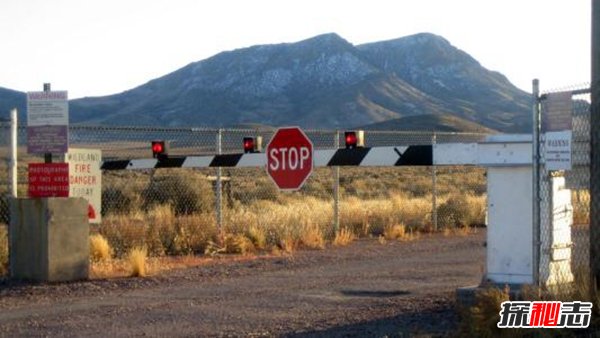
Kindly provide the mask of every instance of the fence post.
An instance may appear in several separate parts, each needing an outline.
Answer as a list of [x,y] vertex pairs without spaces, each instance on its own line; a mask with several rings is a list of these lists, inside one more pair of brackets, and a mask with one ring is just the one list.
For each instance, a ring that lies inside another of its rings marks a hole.
[[17,198],[18,190],[18,179],[17,162],[18,158],[17,137],[18,129],[17,110],[16,108],[11,110],[10,119],[11,117],[10,145],[11,147],[9,168],[10,192],[10,197]]
[[[333,167],[334,184],[333,188],[334,206],[334,214],[333,216],[334,220],[333,224],[334,228],[334,235],[338,233],[340,225],[340,200],[339,202],[340,196],[339,192],[340,180],[340,170],[339,166]],[[340,131],[336,130],[335,134],[334,143],[334,148],[337,149],[339,148],[339,143]]]
[[[431,168],[432,172],[432,220],[433,230],[436,231],[438,230],[438,226],[437,203],[437,168],[433,163]],[[434,130],[432,137],[432,147],[435,147],[437,140],[437,136]]]
[[[216,185],[215,189],[216,191],[216,202],[215,200],[217,230],[220,238],[222,235],[222,175],[222,168],[217,166],[216,177]],[[216,153],[221,156],[222,152],[222,130],[220,127],[217,131],[216,140]]]
[[532,137],[532,158],[532,174],[533,190],[532,194],[533,198],[532,213],[532,247],[533,251],[532,254],[533,264],[532,264],[534,284],[539,286],[540,242],[540,184],[539,180],[540,170],[540,117],[539,94],[539,80],[535,78],[532,82],[532,94],[533,98],[532,103],[533,124]]
[[600,40],[600,0],[592,0],[591,55],[591,106],[590,135],[591,139],[590,162],[590,235],[590,266],[593,291],[600,289],[600,185]]

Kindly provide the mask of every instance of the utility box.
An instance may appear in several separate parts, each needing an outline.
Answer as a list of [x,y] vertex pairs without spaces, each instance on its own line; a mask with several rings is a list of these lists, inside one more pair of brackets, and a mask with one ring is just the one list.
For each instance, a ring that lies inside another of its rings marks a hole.
[[532,172],[531,167],[490,167],[487,172],[488,190],[488,221],[487,244],[487,270],[486,279],[495,284],[530,284],[534,282],[533,270],[532,199]]
[[82,198],[20,198],[11,200],[10,211],[9,241],[10,261],[10,276],[14,279],[47,282],[70,281],[88,279],[89,275],[89,237],[88,202]]

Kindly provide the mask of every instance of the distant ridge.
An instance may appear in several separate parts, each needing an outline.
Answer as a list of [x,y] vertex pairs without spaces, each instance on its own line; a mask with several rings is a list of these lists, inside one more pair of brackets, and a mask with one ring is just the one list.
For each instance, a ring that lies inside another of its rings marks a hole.
[[[405,123],[421,130],[437,125],[439,127],[476,129],[476,125],[504,132],[529,132],[531,124],[529,116],[530,95],[512,85],[502,74],[485,69],[473,57],[453,46],[443,37],[427,33],[422,33],[397,39],[354,46],[337,34],[329,33],[294,43],[263,45],[223,52],[207,59],[192,63],[169,74],[127,91],[109,96],[84,98],[70,101],[71,123],[115,125],[186,126],[226,127],[245,125],[298,125],[305,128],[336,129],[370,125],[401,129]],[[0,89],[0,112],[5,112],[16,104],[24,112],[24,94],[4,89]]]
[[481,133],[489,134],[492,133],[497,133],[497,131],[490,129],[476,123],[465,120],[455,116],[447,115],[414,115],[400,118],[358,127],[355,129],[374,130],[387,130],[410,131],[425,131],[448,132],[458,132]]

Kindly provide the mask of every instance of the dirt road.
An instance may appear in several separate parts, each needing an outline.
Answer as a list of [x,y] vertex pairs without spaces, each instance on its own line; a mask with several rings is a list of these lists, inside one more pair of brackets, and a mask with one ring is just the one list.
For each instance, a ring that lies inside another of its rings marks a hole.
[[417,241],[405,242],[388,241],[384,246],[375,239],[358,240],[349,246],[318,251],[298,251],[291,257],[266,257],[255,259],[220,259],[213,263],[191,268],[172,271],[148,278],[103,280],[51,285],[17,285],[6,281],[0,282],[0,336],[274,336],[394,336],[408,333],[442,335],[452,332],[458,322],[453,303],[455,287],[480,283],[485,259],[485,232],[480,230],[477,234],[466,236],[423,235]]

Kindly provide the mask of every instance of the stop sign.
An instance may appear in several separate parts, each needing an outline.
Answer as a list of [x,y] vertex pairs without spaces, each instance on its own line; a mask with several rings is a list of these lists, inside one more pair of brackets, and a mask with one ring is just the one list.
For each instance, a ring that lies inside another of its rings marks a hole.
[[313,168],[313,144],[300,128],[296,127],[279,128],[266,148],[267,162],[267,172],[278,187],[282,190],[299,190],[306,180],[311,175]]

